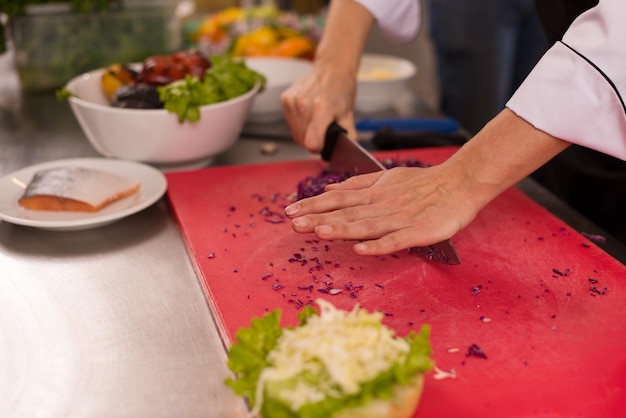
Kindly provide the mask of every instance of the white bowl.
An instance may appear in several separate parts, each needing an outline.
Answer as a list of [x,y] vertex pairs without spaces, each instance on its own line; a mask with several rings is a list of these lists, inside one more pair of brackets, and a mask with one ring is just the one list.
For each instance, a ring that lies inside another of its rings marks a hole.
[[245,62],[248,67],[264,75],[267,79],[265,90],[257,95],[248,118],[249,121],[257,123],[277,122],[283,119],[283,113],[280,101],[280,95],[294,82],[309,73],[313,66],[311,62],[305,59],[274,57],[246,57]]
[[183,166],[204,166],[210,164],[216,156],[230,147],[237,141],[258,90],[258,85],[243,95],[227,101],[201,107],[199,121],[192,123],[186,121],[180,124],[176,115],[164,109],[127,109],[111,107],[101,88],[101,79],[104,69],[98,69],[76,77],[68,82],[66,88],[77,97],[70,97],[69,102],[75,116],[90,142],[97,152],[106,157],[138,161],[156,165]]
[[410,89],[409,83],[411,78],[416,74],[417,68],[414,63],[406,59],[394,56],[371,54],[363,54],[360,64],[357,79],[357,92],[355,102],[355,110],[363,112],[372,112],[387,109],[393,106],[394,101],[404,93]]

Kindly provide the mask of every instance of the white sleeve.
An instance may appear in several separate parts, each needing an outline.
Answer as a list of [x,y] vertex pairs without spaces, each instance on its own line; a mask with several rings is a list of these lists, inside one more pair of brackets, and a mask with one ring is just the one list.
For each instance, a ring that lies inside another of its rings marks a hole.
[[572,24],[561,41],[550,48],[507,104],[508,108],[537,128],[558,138],[626,160],[626,108],[624,102],[626,93],[626,0],[600,0],[598,5],[579,16]]
[[400,41],[408,41],[415,37],[420,24],[420,5],[418,0],[355,0],[367,9],[373,15],[376,20],[377,24],[386,35],[393,39]]

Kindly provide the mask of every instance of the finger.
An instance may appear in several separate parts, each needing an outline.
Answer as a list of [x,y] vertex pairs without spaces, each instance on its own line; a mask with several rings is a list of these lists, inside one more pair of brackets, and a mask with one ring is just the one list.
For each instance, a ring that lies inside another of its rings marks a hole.
[[296,97],[286,95],[281,97],[281,104],[285,118],[293,137],[294,141],[299,144],[302,145],[304,139],[305,123],[303,123],[301,115],[296,110],[297,106],[295,102],[296,101]]
[[306,133],[307,128],[311,118],[312,108],[310,88],[304,81],[298,81],[281,94],[281,104],[285,118],[294,138],[295,142],[304,146]]
[[341,182],[328,184],[324,189],[328,191],[339,190],[354,190],[363,189],[371,186],[377,182],[385,172],[381,171],[377,172],[354,176],[347,179]]
[[393,214],[377,210],[373,207],[364,207],[343,209],[328,216],[323,215],[307,216],[307,220],[311,225],[315,225],[312,229],[315,234],[321,239],[330,240],[348,239],[353,240],[369,240],[377,238],[393,232],[405,226],[400,219],[394,218]]
[[328,127],[333,120],[335,120],[335,116],[332,111],[327,100],[320,96],[316,96],[311,103],[310,118],[304,137],[304,144],[306,148],[312,152],[320,153],[324,145],[325,138]]
[[306,198],[298,201],[290,205],[285,208],[285,214],[291,218],[299,217],[305,215],[327,213],[342,208],[360,205],[365,205],[369,203],[370,199],[365,191],[356,190],[350,193],[343,191],[328,191],[316,196]]
[[444,220],[434,220],[432,216],[424,216],[418,219],[414,219],[412,223],[404,224],[394,230],[381,234],[375,239],[367,239],[354,245],[354,250],[357,254],[364,255],[381,255],[390,253],[415,247],[424,247],[438,243],[450,238],[465,227],[466,223],[453,220],[448,221]]
[[347,130],[347,135],[349,138],[358,142],[358,136],[357,131],[355,127],[353,112],[351,111],[345,115],[341,117],[337,118],[337,123],[342,127]]
[[354,252],[360,255],[385,255],[404,250],[408,248],[429,245],[441,240],[423,240],[414,238],[417,236],[416,232],[410,228],[406,228],[388,234],[376,239],[363,241],[356,244],[353,247]]
[[306,149],[313,153],[320,154],[324,145],[326,130],[331,121],[326,118],[317,118],[313,116],[307,126],[304,134],[303,145]]
[[315,213],[292,218],[292,228],[297,232],[303,233],[308,232],[315,232],[321,238],[329,240],[340,239],[369,239],[376,238],[409,225],[398,206],[390,206],[383,204],[374,204],[372,205],[356,205],[322,213]]

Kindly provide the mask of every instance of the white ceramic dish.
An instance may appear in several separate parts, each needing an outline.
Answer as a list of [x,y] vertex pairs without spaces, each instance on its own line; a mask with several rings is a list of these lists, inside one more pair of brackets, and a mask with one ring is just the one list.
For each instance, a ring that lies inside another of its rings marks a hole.
[[[163,196],[167,188],[167,182],[165,176],[159,171],[152,167],[137,162],[92,158],[79,158],[75,159],[59,160],[39,164],[20,169],[0,178],[0,219],[10,223],[49,230],[66,231],[89,229],[109,224],[125,217],[136,213],[150,206]],[[97,212],[91,213],[63,211],[39,211],[25,209],[18,204],[18,200],[36,172],[40,170],[60,166],[77,166],[102,170],[140,181],[141,185],[139,192],[109,205]]]
[[409,83],[411,79],[417,72],[417,68],[415,64],[408,60],[403,58],[393,56],[373,54],[363,54],[360,63],[357,81],[357,92],[355,102],[355,110],[362,112],[373,112],[387,109],[393,106],[395,100],[400,97],[410,89]]
[[75,116],[92,146],[103,156],[143,162],[161,166],[199,167],[209,165],[217,155],[229,148],[237,141],[259,88],[257,85],[248,92],[233,99],[201,107],[200,111],[201,119],[193,123],[187,122],[179,123],[177,115],[162,109],[124,109],[111,107],[101,88],[101,79],[104,69],[98,69],[76,77],[67,83],[66,88],[77,97],[70,97],[69,102]]
[[266,77],[266,83],[265,90],[257,95],[255,99],[248,117],[248,121],[255,123],[265,123],[276,122],[282,120],[284,116],[280,102],[280,96],[284,90],[288,88],[292,83],[301,78],[310,72],[313,66],[311,61],[303,59],[275,57],[246,57],[245,62],[248,67],[262,74]]

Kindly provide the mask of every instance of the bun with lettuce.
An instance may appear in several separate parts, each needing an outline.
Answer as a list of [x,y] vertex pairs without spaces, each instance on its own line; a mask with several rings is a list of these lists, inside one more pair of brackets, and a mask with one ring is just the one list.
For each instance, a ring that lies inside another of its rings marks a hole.
[[251,415],[266,418],[311,418],[315,417],[350,418],[404,418],[413,416],[419,402],[423,386],[423,375],[434,366],[430,358],[429,327],[424,325],[418,333],[412,332],[403,338],[395,336],[394,331],[381,323],[384,316],[381,312],[368,312],[357,305],[350,311],[339,310],[327,301],[318,299],[319,313],[308,305],[299,316],[300,324],[295,327],[280,328],[281,310],[276,310],[260,318],[253,318],[250,328],[241,328],[236,335],[236,341],[228,352],[228,366],[235,375],[225,381],[237,394],[246,398],[251,408]]

